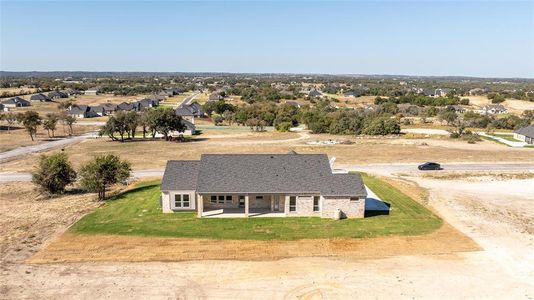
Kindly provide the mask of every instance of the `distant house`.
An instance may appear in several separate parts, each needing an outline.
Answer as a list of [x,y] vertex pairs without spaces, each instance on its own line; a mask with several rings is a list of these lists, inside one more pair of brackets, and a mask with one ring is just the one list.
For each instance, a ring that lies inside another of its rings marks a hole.
[[321,92],[320,92],[315,89],[313,89],[309,91],[307,95],[310,98],[322,97],[323,96]]
[[73,105],[67,110],[67,114],[75,117],[76,118],[86,118],[90,117],[89,111],[90,109],[90,107],[86,105]]
[[4,106],[5,105],[0,103],[0,111],[7,111],[5,112],[9,111],[9,108]]
[[349,91],[345,93],[344,92],[344,97],[352,98],[361,96],[362,92],[358,91]]
[[150,108],[159,106],[159,100],[154,99],[150,99],[146,98],[138,101],[134,103],[135,109],[138,111],[140,111],[147,108]]
[[528,125],[530,126],[523,127],[514,131],[514,137],[515,139],[523,141],[528,144],[534,144],[534,125]]
[[11,108],[20,107],[31,106],[31,105],[30,101],[28,101],[22,98],[18,97],[14,97],[3,101],[1,102],[4,106],[6,108]]
[[59,91],[53,91],[49,93],[48,94],[48,98],[51,99],[68,98],[69,96],[70,95],[65,92]]
[[117,109],[117,105],[110,103],[103,103],[105,104],[100,104],[101,110],[103,115],[109,115],[114,113]]
[[76,95],[80,95],[84,93],[83,92],[79,90],[75,89],[68,89],[66,93],[70,96]]
[[134,104],[126,102],[124,102],[119,104],[118,104],[116,108],[116,111],[129,111],[136,110],[136,106]]
[[426,89],[422,91],[424,95],[432,97],[443,97],[447,95],[451,90],[447,88],[438,88],[436,89]]
[[196,102],[193,103],[188,105],[181,104],[183,105],[178,106],[175,111],[177,116],[179,116],[183,119],[193,124],[195,123],[194,119],[196,118],[194,117],[199,117],[203,116],[203,112],[202,112],[200,104]]
[[35,101],[35,102],[39,101],[40,102],[51,101],[51,99],[47,96],[43,94],[39,93],[41,94],[37,94],[33,95],[30,97],[30,101]]
[[[365,205],[367,192],[360,174],[339,174],[333,172],[327,154],[302,154],[290,153],[288,154],[203,154],[199,160],[195,161],[176,160],[167,162],[161,185],[161,204],[163,213],[171,213],[179,211],[195,211],[198,217],[208,216],[213,213],[232,213],[246,217],[266,213],[277,213],[281,217],[307,217],[336,218],[342,217],[355,218],[363,218],[365,214]],[[222,169],[225,175],[221,176]]]
[[456,112],[457,113],[463,113],[467,110],[463,107],[458,105],[449,105],[445,107],[447,108],[445,109]]
[[223,100],[224,98],[223,96],[218,93],[213,93],[209,95],[208,100],[209,101],[216,101]]
[[506,113],[508,112],[506,108],[503,105],[499,104],[491,104],[483,107],[480,111],[481,113],[490,114],[501,114]]
[[187,121],[189,120],[183,119],[182,118],[182,123],[185,127],[184,131],[180,133],[182,133],[188,135],[192,135],[196,133],[196,127],[194,124],[194,123]]
[[96,87],[92,87],[94,88],[90,88],[83,93],[86,95],[97,95],[101,92],[100,88]]

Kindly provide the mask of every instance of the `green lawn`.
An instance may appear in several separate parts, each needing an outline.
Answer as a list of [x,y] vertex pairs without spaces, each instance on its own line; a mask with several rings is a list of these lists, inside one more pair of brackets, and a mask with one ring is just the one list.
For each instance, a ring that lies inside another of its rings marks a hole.
[[159,182],[146,182],[110,201],[92,213],[84,217],[69,230],[74,233],[181,237],[196,238],[234,239],[268,240],[272,239],[289,240],[317,238],[349,237],[356,238],[389,235],[417,235],[432,232],[441,226],[442,220],[421,205],[388,184],[372,176],[364,175],[365,183],[380,197],[391,205],[391,211],[389,215],[382,215],[360,219],[331,220],[314,217],[269,218],[246,218],[224,219],[207,218],[197,219],[194,213],[188,212],[169,214],[163,214],[159,206]]
[[494,136],[505,139],[506,140],[514,142],[520,142],[520,141],[514,138],[513,135],[507,134],[498,134],[497,133],[493,134]]

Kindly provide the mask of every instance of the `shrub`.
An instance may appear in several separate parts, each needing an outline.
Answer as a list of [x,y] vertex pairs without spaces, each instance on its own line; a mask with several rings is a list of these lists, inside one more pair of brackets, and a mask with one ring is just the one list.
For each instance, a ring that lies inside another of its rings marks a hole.
[[76,177],[76,173],[69,162],[66,153],[61,152],[49,155],[43,155],[40,157],[39,164],[36,171],[32,175],[32,182],[40,187],[41,190],[52,194],[64,193],[65,187],[75,181]]

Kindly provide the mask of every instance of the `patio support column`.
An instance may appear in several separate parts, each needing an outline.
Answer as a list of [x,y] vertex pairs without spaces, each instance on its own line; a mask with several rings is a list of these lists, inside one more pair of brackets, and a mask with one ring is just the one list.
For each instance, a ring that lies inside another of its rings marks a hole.
[[197,207],[198,215],[196,215],[200,218],[202,217],[203,209],[203,196],[198,194],[197,195]]
[[249,217],[249,196],[247,193],[245,196],[245,217]]
[[271,212],[274,211],[274,197],[276,197],[276,195],[271,195],[270,198],[270,210]]

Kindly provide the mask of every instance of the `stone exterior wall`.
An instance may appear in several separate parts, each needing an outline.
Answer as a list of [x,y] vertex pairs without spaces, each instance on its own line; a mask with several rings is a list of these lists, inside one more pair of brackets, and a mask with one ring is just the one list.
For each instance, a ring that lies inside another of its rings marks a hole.
[[[286,194],[285,201],[285,211],[287,216],[320,216],[320,212],[313,212],[313,195],[296,196],[296,211],[290,211],[290,196]],[[319,203],[321,206],[321,199]]]
[[321,217],[326,218],[334,218],[336,214],[337,209],[340,209],[342,213],[342,217],[353,218],[363,218],[365,213],[365,198],[358,198],[358,200],[352,200],[349,198],[340,198],[328,197],[322,199],[321,213]]

